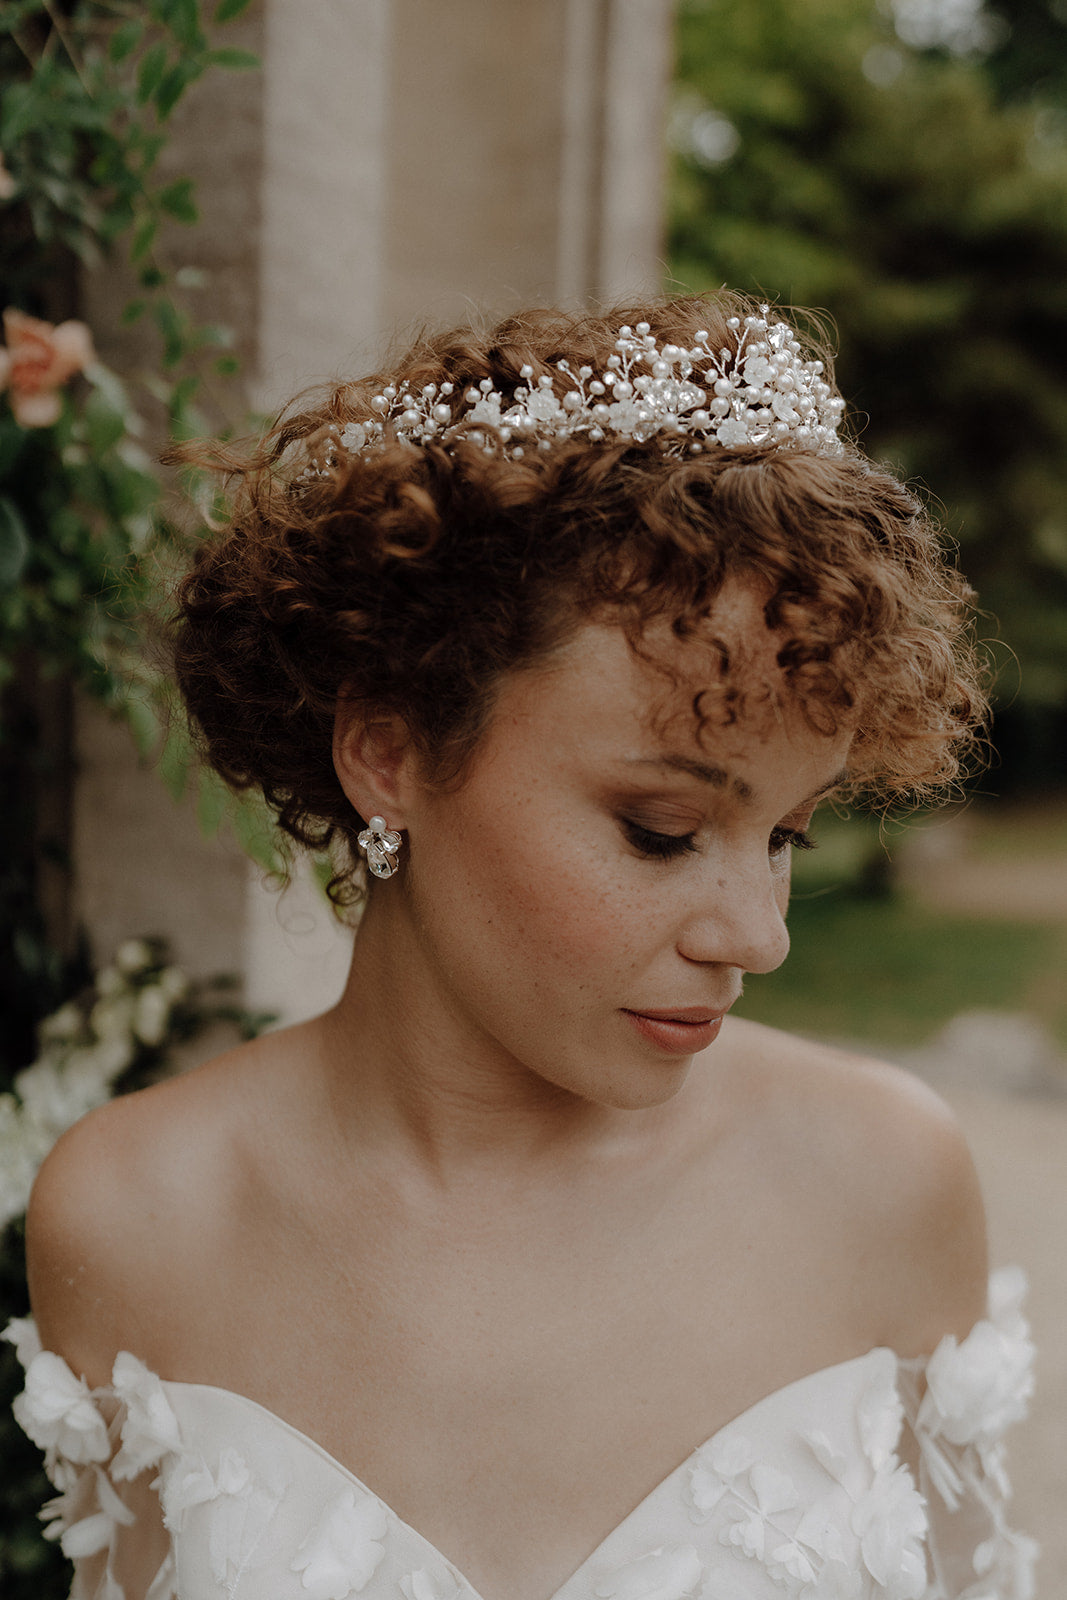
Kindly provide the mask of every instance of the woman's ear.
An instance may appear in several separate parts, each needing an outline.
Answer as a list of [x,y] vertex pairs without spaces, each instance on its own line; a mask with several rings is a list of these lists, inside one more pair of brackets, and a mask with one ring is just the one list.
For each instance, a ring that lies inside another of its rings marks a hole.
[[409,810],[416,785],[415,750],[405,725],[398,717],[377,718],[371,722],[358,704],[342,698],[338,703],[334,724],[333,762],[341,787],[357,814],[365,819],[375,815],[382,815],[390,829],[403,830],[408,826]]

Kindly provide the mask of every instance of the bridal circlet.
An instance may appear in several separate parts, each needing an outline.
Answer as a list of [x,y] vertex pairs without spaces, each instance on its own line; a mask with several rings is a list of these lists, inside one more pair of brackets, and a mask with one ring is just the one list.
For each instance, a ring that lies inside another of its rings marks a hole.
[[366,858],[370,872],[380,878],[389,878],[398,870],[398,855],[403,842],[400,832],[388,829],[384,818],[376,815],[370,818],[366,827],[357,835],[357,844],[360,851]]
[[326,478],[341,465],[341,456],[369,455],[395,438],[414,445],[449,444],[460,438],[517,460],[530,448],[547,451],[556,440],[583,438],[591,443],[657,440],[667,455],[699,454],[706,448],[769,445],[841,451],[837,432],[845,407],[826,380],[822,361],[805,358],[799,338],[787,321],[772,319],[769,305],[758,313],[727,319],[734,346],[712,349],[707,331],[697,331],[692,346],[658,345],[647,322],[621,326],[605,372],[562,359],[535,381],[533,366],[524,365],[510,402],[487,378],[462,390],[451,382],[429,383],[415,390],[405,381],[388,384],[370,399],[371,418],[333,425],[321,459],[306,467],[300,479]]

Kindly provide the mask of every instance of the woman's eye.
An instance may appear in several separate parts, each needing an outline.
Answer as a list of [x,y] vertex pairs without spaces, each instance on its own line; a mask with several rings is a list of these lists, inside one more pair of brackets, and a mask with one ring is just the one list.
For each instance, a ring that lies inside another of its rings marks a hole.
[[695,834],[687,833],[679,835],[667,834],[650,830],[624,817],[621,821],[623,829],[630,844],[644,856],[656,859],[671,859],[696,849]]
[[782,826],[772,830],[768,847],[772,856],[780,855],[789,849],[812,850],[818,848],[816,843],[805,831]]

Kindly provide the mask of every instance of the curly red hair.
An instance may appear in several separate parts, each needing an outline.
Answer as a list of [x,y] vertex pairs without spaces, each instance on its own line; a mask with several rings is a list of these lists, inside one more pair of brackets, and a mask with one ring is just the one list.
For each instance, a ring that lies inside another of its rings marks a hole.
[[[681,638],[704,626],[727,579],[744,576],[763,585],[766,623],[780,634],[779,665],[812,724],[828,731],[846,719],[858,723],[851,763],[857,787],[886,801],[931,797],[956,780],[983,724],[982,667],[970,635],[970,593],[920,502],[894,477],[847,444],[840,453],[763,445],[671,456],[658,443],[563,441],[515,460],[464,437],[417,447],[399,439],[310,477],[335,428],[372,417],[371,398],[387,382],[454,384],[459,394],[485,377],[505,396],[523,381],[521,367],[552,375],[560,358],[604,371],[621,323],[648,322],[659,343],[690,344],[703,327],[713,348],[731,343],[727,320],[753,309],[742,298],[724,294],[617,308],[604,315],[530,311],[481,334],[468,328],[421,341],[387,374],[345,383],[283,417],[263,444],[244,455],[224,449],[184,453],[228,472],[236,482],[229,524],[204,542],[178,590],[174,648],[179,685],[214,766],[236,788],[260,787],[289,837],[310,848],[347,847],[334,884],[338,900],[359,889],[353,839],[362,824],[343,794],[331,760],[331,727],[341,693],[375,716],[396,715],[410,731],[430,775],[443,782],[460,777],[490,716],[501,677],[538,662],[586,619],[616,619],[637,649],[650,626],[667,621]],[[720,680],[697,699],[700,716],[741,714],[744,687],[724,654]]]

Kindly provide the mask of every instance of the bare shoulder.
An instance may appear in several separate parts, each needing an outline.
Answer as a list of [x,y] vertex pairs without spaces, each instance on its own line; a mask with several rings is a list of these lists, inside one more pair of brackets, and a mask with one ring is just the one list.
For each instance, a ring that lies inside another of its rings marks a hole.
[[878,1321],[873,1336],[905,1355],[929,1353],[945,1333],[964,1335],[985,1312],[988,1271],[984,1208],[978,1179],[966,1139],[950,1106],[924,1082],[898,1066],[744,1022],[741,1049],[782,1172],[812,1207],[814,1217],[839,1243]]
[[27,1256],[32,1305],[44,1345],[58,1352],[92,1383],[106,1382],[117,1351],[151,1347],[151,1322],[167,1310],[216,1238],[220,1219],[228,1213],[229,1190],[239,1181],[236,1140],[242,1091],[255,1059],[254,1047],[245,1046],[183,1076],[114,1100],[83,1118],[56,1143],[37,1176],[27,1215]]

